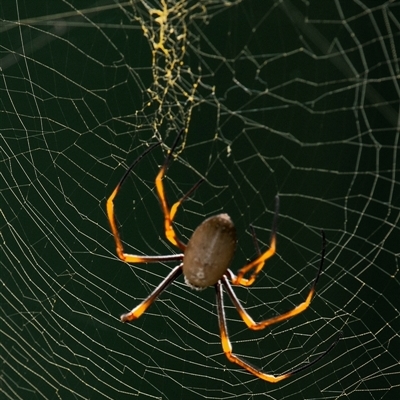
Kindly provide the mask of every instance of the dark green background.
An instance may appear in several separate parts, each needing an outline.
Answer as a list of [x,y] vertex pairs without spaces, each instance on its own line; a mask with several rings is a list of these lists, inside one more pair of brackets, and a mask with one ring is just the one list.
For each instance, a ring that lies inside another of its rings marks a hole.
[[[172,70],[173,83],[164,76],[170,62],[158,51],[154,60],[143,27],[158,37],[159,27],[145,5],[160,9],[158,2],[103,9],[107,2],[5,2],[1,8],[1,166],[2,391],[7,398],[93,398],[184,398],[396,399],[399,393],[399,205],[398,149],[399,133],[398,4],[372,1],[305,2],[260,0],[229,3],[189,1],[171,9],[168,21],[174,29],[165,44],[180,62]],[[239,245],[232,267],[234,272],[256,254],[248,228],[254,224],[261,247],[267,247],[276,193],[281,194],[278,251],[252,288],[235,290],[255,319],[268,318],[301,302],[318,266],[322,228],[329,241],[325,268],[312,309],[288,322],[259,333],[247,330],[227,300],[228,325],[235,351],[269,373],[281,373],[325,349],[341,329],[345,336],[333,353],[313,369],[276,386],[263,382],[228,362],[221,350],[213,289],[194,293],[179,279],[136,324],[121,325],[119,315],[136,305],[159,283],[173,265],[156,264],[128,266],[117,259],[105,212],[105,202],[129,163],[145,150],[147,142],[164,141],[132,173],[115,204],[128,251],[141,254],[170,254],[177,251],[163,238],[162,215],[153,186],[154,178],[176,134],[184,126],[187,130],[186,139],[164,182],[171,202],[183,195],[201,176],[207,179],[177,215],[176,228],[184,242],[205,216],[228,211],[237,226]]]

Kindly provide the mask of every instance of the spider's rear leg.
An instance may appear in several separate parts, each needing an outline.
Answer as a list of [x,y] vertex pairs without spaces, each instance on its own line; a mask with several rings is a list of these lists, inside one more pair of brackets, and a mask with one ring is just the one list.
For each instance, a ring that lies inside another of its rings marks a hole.
[[[274,255],[276,251],[276,240],[277,222],[279,211],[279,198],[278,194],[275,198],[275,212],[271,232],[270,246],[268,250],[258,256],[257,258],[246,265],[238,271],[237,276],[232,275],[232,284],[237,285],[249,286],[253,284],[258,274],[264,266],[266,261]],[[255,233],[253,229],[252,233],[256,248],[259,252],[258,244],[255,237]],[[252,269],[253,271],[250,278],[245,278],[244,275],[251,271]]]
[[173,221],[176,214],[178,208],[184,200],[186,200],[197,188],[204,180],[204,179],[199,180],[181,199],[174,203],[172,207],[169,208],[164,186],[163,183],[163,179],[166,173],[170,161],[173,153],[184,131],[185,130],[181,130],[175,140],[167,155],[167,156],[156,178],[155,182],[158,195],[164,215],[164,226],[166,238],[174,245],[184,251],[186,247],[181,241],[178,237],[174,230],[173,225]]
[[116,220],[114,208],[114,201],[120,190],[133,168],[149,153],[156,147],[162,143],[157,142],[144,151],[130,166],[126,171],[107,200],[106,207],[107,215],[116,246],[116,251],[119,258],[125,262],[134,263],[140,263],[164,261],[182,260],[182,255],[156,256],[144,256],[124,253],[124,248],[119,233]]

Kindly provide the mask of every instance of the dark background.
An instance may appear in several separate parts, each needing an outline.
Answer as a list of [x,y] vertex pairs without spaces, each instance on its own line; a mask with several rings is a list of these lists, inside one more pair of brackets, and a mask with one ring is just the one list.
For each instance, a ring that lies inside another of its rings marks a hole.
[[[164,25],[155,10],[162,10],[163,2],[114,3],[110,2],[6,2],[1,9],[1,169],[2,391],[7,398],[110,398],[185,398],[396,399],[399,393],[399,198],[398,156],[399,134],[399,5],[394,2],[316,2],[259,0],[230,2],[168,2]],[[178,251],[164,238],[161,210],[154,189],[154,178],[179,129],[186,128],[185,138],[164,182],[171,203],[188,191],[201,176],[206,181],[181,208],[174,227],[185,242],[203,218],[221,212],[229,213],[237,226],[239,243],[232,269],[236,271],[256,254],[248,226],[254,225],[261,248],[268,246],[276,193],[280,195],[278,254],[269,261],[253,287],[234,289],[256,321],[285,311],[302,302],[319,264],[322,228],[328,239],[327,258],[312,308],[294,319],[261,332],[249,331],[226,299],[229,329],[235,352],[269,373],[282,373],[324,351],[342,329],[344,338],[333,352],[312,369],[276,385],[267,384],[228,362],[221,350],[213,289],[193,292],[179,279],[135,324],[121,325],[118,316],[136,305],[166,276],[173,264],[126,265],[117,258],[105,211],[105,201],[130,163],[157,139],[164,143],[145,158],[132,173],[116,202],[116,211],[127,251],[139,254],[171,254]]]

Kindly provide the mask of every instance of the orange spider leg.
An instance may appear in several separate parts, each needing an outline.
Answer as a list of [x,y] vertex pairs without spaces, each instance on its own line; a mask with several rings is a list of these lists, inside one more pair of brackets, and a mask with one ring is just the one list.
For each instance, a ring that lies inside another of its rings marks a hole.
[[122,322],[131,322],[139,318],[157,298],[160,294],[163,291],[178,277],[182,274],[182,264],[173,269],[168,275],[149,296],[144,300],[137,306],[128,313],[121,315],[120,318]]
[[231,342],[230,342],[227,329],[226,322],[223,299],[223,293],[220,280],[215,286],[217,294],[216,298],[217,302],[218,317],[221,341],[223,350],[228,360],[236,364],[245,369],[257,377],[271,383],[276,383],[291,376],[293,373],[290,372],[288,373],[276,376],[268,374],[257,368],[253,366],[243,359],[233,354]]
[[[311,301],[312,295],[315,291],[315,287],[319,277],[323,261],[323,257],[319,271],[314,281],[313,286],[305,302],[291,311],[264,321],[256,323],[244,309],[234,292],[226,276],[223,276],[219,282],[215,285],[217,294],[217,304],[220,333],[223,350],[228,360],[244,368],[259,378],[272,383],[276,383],[310,367],[326,356],[337,344],[344,334],[341,331],[335,341],[321,354],[316,358],[309,362],[299,366],[286,373],[275,376],[264,372],[258,368],[253,366],[240,357],[233,354],[232,347],[227,330],[223,299],[223,291],[221,285],[225,287],[232,302],[236,308],[239,314],[248,327],[253,330],[260,330],[266,327],[288,319],[298,314],[306,309]],[[323,239],[325,245],[325,236]]]
[[174,214],[172,215],[167,203],[165,192],[162,180],[165,174],[167,167],[165,163],[160,170],[155,180],[157,191],[164,215],[164,226],[166,238],[174,245],[178,247],[183,251],[185,250],[185,245],[180,241],[175,232],[173,228],[173,218],[178,207],[180,203],[174,206]]
[[184,131],[185,130],[181,130],[178,135],[173,144],[166,158],[166,159],[157,176],[155,182],[158,194],[162,208],[164,216],[164,225],[166,238],[173,244],[179,248],[184,251],[186,247],[180,240],[177,236],[173,228],[173,220],[176,214],[178,208],[183,201],[198,187],[202,180],[197,183],[192,189],[172,206],[171,209],[169,208],[163,183],[163,179],[164,177],[173,152],[177,145]]
[[[237,285],[249,286],[253,284],[258,274],[264,266],[266,261],[275,254],[276,250],[276,239],[277,219],[279,211],[279,198],[280,197],[276,196],[275,201],[275,213],[272,228],[270,246],[268,250],[261,254],[254,260],[239,270],[236,276],[232,274],[232,284]],[[253,268],[254,270],[250,278],[243,278],[245,274],[252,270]],[[255,241],[257,249],[258,247],[257,242]],[[255,235],[253,232],[253,239]]]
[[123,244],[122,243],[117,226],[114,209],[114,200],[118,193],[122,185],[128,176],[131,171],[144,156],[151,151],[157,146],[161,144],[158,142],[148,148],[142,155],[137,158],[127,170],[119,182],[110,196],[107,200],[106,207],[107,214],[111,229],[115,241],[117,256],[122,260],[129,263],[141,263],[152,262],[167,261],[182,260],[183,254],[170,255],[160,256],[144,256],[128,254],[124,252]]
[[324,232],[322,232],[322,245],[320,265],[313,283],[307,296],[304,302],[287,312],[265,320],[260,322],[255,322],[243,307],[234,292],[226,276],[221,278],[229,296],[232,302],[233,303],[242,319],[251,330],[261,330],[268,326],[284,321],[297,315],[306,310],[309,306],[316,291],[316,286],[322,271],[325,255],[326,241]]
[[173,205],[170,210],[170,215],[172,222],[174,218],[178,208],[184,200],[185,200],[197,189],[200,184],[204,182],[204,179],[202,178],[178,201],[175,203]]

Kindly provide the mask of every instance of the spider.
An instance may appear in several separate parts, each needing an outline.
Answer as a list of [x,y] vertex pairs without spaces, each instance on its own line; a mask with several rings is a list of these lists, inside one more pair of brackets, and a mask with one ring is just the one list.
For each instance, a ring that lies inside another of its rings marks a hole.
[[[111,229],[115,242],[117,255],[123,261],[130,263],[143,263],[181,261],[154,290],[149,296],[129,312],[120,317],[122,322],[132,322],[139,318],[166,288],[183,273],[185,281],[191,288],[201,290],[211,286],[215,286],[220,335],[223,350],[228,360],[240,366],[259,378],[272,383],[276,383],[310,367],[327,355],[339,341],[341,334],[322,354],[312,361],[298,366],[288,372],[278,375],[269,374],[250,364],[244,359],[234,354],[228,334],[224,307],[223,290],[224,288],[244,323],[252,330],[260,330],[299,314],[308,308],[316,290],[316,286],[322,270],[324,260],[326,241],[322,231],[322,246],[320,264],[316,276],[304,302],[289,311],[256,323],[244,308],[234,292],[231,284],[236,285],[249,286],[253,284],[258,274],[264,266],[266,260],[273,256],[276,250],[276,238],[277,218],[279,210],[279,199],[277,195],[269,249],[262,253],[258,250],[258,257],[240,269],[236,276],[229,268],[236,246],[236,230],[230,217],[225,213],[216,215],[206,219],[194,231],[187,245],[180,240],[174,230],[173,223],[177,211],[182,202],[194,191],[203,180],[199,181],[193,188],[170,208],[167,202],[163,181],[173,153],[183,133],[183,129],[178,135],[156,177],[155,183],[164,216],[164,226],[166,238],[183,252],[180,254],[144,256],[125,253],[117,226],[114,210],[114,200],[127,177],[136,164],[148,153],[161,143],[156,143],[148,148],[142,155],[138,157],[126,171],[108,199],[106,206],[107,213]],[[253,238],[256,244],[256,238],[253,230]],[[251,272],[250,278],[244,276]]]

